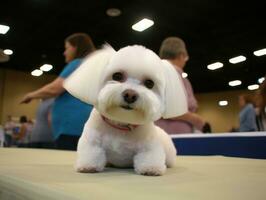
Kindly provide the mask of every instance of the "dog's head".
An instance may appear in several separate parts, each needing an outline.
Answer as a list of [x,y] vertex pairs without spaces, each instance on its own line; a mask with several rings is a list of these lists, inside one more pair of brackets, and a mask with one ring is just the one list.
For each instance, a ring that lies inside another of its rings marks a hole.
[[171,64],[166,61],[161,60],[154,52],[142,46],[135,45],[123,48],[116,52],[109,45],[101,50],[97,51],[88,57],[78,69],[65,81],[64,86],[69,93],[85,102],[94,105],[99,112],[106,117],[121,122],[133,124],[143,124],[150,121],[154,121],[162,117],[169,118],[181,115],[187,112],[187,105],[186,97],[181,79],[179,75]]

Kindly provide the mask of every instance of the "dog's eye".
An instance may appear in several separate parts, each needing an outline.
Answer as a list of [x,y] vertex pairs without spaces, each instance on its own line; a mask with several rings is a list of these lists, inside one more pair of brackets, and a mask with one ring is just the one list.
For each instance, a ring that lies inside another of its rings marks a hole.
[[154,82],[152,80],[148,79],[144,81],[144,85],[149,89],[152,89],[154,86]]
[[124,81],[125,78],[123,73],[119,72],[117,72],[113,74],[112,77],[113,80],[121,82]]

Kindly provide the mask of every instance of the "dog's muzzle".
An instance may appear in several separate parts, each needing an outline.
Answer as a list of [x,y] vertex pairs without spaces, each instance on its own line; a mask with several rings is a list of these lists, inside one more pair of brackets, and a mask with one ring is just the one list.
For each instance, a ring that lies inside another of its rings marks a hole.
[[136,91],[135,91],[131,89],[129,89],[125,90],[122,94],[123,98],[126,103],[131,104],[137,101],[137,100],[139,96]]

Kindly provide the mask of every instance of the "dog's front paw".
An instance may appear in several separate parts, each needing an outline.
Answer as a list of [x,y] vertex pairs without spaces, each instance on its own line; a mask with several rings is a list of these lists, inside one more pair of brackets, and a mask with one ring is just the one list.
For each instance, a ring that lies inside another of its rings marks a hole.
[[77,172],[84,173],[96,173],[101,171],[103,170],[100,170],[95,167],[77,167],[76,170]]
[[137,173],[141,175],[152,176],[160,176],[164,174],[166,170],[166,169],[165,165],[164,167],[154,167],[151,166],[147,167],[143,167],[139,169],[135,169]]
[[76,165],[76,167],[75,168],[77,172],[84,173],[95,173],[100,172],[104,170],[104,166],[100,166],[88,165]]

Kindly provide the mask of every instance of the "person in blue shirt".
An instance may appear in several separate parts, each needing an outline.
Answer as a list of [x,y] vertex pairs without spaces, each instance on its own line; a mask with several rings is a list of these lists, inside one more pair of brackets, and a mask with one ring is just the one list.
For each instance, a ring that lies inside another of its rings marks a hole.
[[239,114],[239,121],[240,125],[239,128],[239,132],[247,132],[256,131],[258,130],[256,122],[256,113],[255,109],[253,105],[253,101],[252,96],[248,95],[240,95],[239,98],[239,105],[241,109],[240,113]]
[[31,100],[36,99],[56,97],[52,110],[52,123],[53,137],[56,144],[56,148],[60,149],[71,150],[76,150],[78,140],[82,132],[85,123],[89,117],[92,107],[91,105],[82,102],[69,94],[63,87],[63,83],[65,79],[77,69],[80,65],[84,57],[93,52],[95,48],[90,36],[84,33],[76,33],[66,38],[65,43],[65,49],[64,53],[65,61],[67,64],[63,70],[58,77],[54,81],[35,91],[29,93],[25,95],[21,101],[21,103],[29,103]]
[[37,109],[36,116],[36,120],[33,126],[32,131],[30,137],[30,142],[29,147],[36,148],[52,148],[54,147],[51,126],[51,109],[53,105],[54,101],[54,98],[51,98],[47,99],[42,99]]

